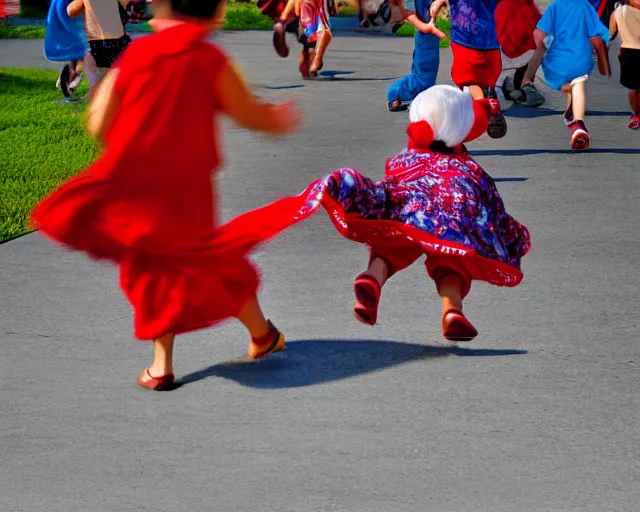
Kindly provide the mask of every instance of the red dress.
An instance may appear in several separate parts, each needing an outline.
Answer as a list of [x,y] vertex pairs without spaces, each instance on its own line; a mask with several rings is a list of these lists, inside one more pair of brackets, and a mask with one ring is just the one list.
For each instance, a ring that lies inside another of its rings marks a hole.
[[216,80],[227,59],[221,50],[205,41],[207,33],[197,26],[184,23],[132,42],[115,66],[119,72],[115,88],[121,100],[121,106],[105,137],[106,150],[92,166],[63,185],[37,206],[33,213],[34,223],[49,237],[73,249],[85,251],[97,259],[109,259],[120,266],[121,287],[135,309],[135,336],[148,341],[168,333],[182,333],[211,325],[238,314],[241,308],[256,292],[259,282],[256,271],[245,257],[251,246],[233,245],[232,238],[225,241],[218,236],[216,205],[212,176],[221,164],[217,141],[215,118],[221,109],[215,90]]

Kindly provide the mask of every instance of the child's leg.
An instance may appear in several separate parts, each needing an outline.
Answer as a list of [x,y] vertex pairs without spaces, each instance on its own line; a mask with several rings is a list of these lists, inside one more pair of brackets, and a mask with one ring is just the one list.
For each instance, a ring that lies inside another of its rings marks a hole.
[[153,363],[149,368],[149,373],[155,377],[169,375],[173,375],[173,349],[175,337],[174,334],[167,334],[154,341],[154,359]]
[[469,341],[477,336],[477,331],[462,313],[463,301],[470,290],[471,284],[471,279],[463,263],[458,259],[445,255],[431,255],[427,257],[426,266],[428,274],[434,281],[442,302],[442,322],[443,336],[450,341]]
[[634,115],[640,117],[640,90],[629,90],[629,101],[632,111]]
[[567,96],[567,108],[564,115],[565,122],[571,130],[571,142],[573,150],[587,150],[590,144],[590,137],[584,121],[586,110],[586,87],[587,77],[581,77],[568,84],[563,85],[561,89]]
[[636,89],[629,91],[629,102],[632,110],[632,114],[630,119],[628,123],[628,128],[635,130],[640,130],[640,90]]
[[412,245],[387,247],[383,245],[371,248],[369,262],[367,270],[356,277],[354,284],[355,301],[354,306],[354,313],[357,319],[363,323],[370,325],[376,325],[378,309],[382,288],[388,279],[399,271],[413,264],[423,253],[422,248]]
[[485,94],[483,90],[480,86],[475,85],[472,85],[468,86],[470,94],[474,100],[479,100],[484,98]]
[[586,112],[586,80],[581,80],[573,85],[571,92],[572,99],[572,103],[573,117],[575,121],[584,121],[585,116]]
[[138,384],[144,388],[158,391],[171,389],[175,386],[174,381],[173,356],[174,334],[168,334],[154,340],[154,359],[152,365],[143,371],[138,378]]
[[250,334],[251,338],[248,350],[248,358],[254,360],[259,359],[276,352],[284,350],[285,346],[285,339],[283,334],[269,321],[265,318],[256,296],[248,301],[243,307],[237,317],[240,322],[246,327]]

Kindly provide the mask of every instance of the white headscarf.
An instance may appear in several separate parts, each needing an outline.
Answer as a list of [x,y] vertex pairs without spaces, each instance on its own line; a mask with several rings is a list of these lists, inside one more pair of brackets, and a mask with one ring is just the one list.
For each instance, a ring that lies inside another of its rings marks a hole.
[[467,87],[462,91],[455,87],[448,85],[436,85],[420,93],[411,103],[409,114],[411,122],[426,121],[432,128],[435,140],[441,141],[451,148],[455,147],[462,143],[471,131],[475,121],[475,117],[472,97]]

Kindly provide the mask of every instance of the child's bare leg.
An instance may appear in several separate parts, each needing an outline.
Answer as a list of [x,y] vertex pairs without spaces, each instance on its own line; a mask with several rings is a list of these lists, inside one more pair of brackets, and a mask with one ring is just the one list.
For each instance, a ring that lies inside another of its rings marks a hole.
[[572,101],[572,107],[574,120],[579,121],[584,121],[585,116],[586,112],[586,81],[581,81],[574,84],[571,91]]
[[476,337],[478,333],[476,329],[462,313],[464,295],[468,290],[469,284],[463,276],[456,272],[445,267],[441,267],[435,270],[434,275],[436,279],[437,289],[442,301],[442,322],[443,336],[450,341],[470,341]]
[[382,286],[384,285],[389,276],[389,267],[386,261],[379,257],[372,255],[367,270],[361,274],[355,279],[354,286],[355,299],[354,308],[354,314],[357,320],[368,325],[375,325],[377,321],[377,316],[378,308]]
[[173,350],[175,334],[167,334],[154,341],[154,360],[151,366],[144,370],[138,378],[138,384],[143,388],[155,390],[168,390],[174,388]]
[[632,111],[635,116],[640,116],[640,90],[629,90],[629,103],[631,107]]
[[388,278],[388,266],[386,262],[380,258],[376,257],[371,260],[371,261],[366,272],[365,273],[374,277],[378,282],[382,287]]
[[149,372],[153,377],[157,377],[167,375],[173,375],[173,350],[175,335],[173,334],[167,334],[154,341],[154,359],[153,363],[149,368]]
[[484,98],[485,97],[484,92],[482,88],[476,85],[472,85],[470,86],[469,87],[469,91],[471,95],[474,100],[479,100]]
[[463,296],[462,298],[464,282],[463,277],[456,273],[451,273],[440,279],[438,283],[438,292],[442,301],[443,315],[453,309],[453,310],[462,311],[463,305]]
[[246,303],[238,315],[238,319],[248,330],[252,338],[260,338],[266,335],[269,331],[269,324],[262,311],[257,298],[254,297]]
[[248,357],[253,360],[261,358],[284,349],[285,347],[285,339],[283,334],[269,321],[265,318],[256,296],[245,303],[237,318],[246,327],[250,334],[251,338],[248,350]]

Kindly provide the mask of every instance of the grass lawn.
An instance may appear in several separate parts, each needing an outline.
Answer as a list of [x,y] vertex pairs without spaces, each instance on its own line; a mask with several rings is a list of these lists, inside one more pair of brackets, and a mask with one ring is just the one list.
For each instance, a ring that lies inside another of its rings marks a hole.
[[17,26],[5,23],[0,23],[0,39],[40,39],[44,38],[45,28],[40,26],[35,25]]
[[58,73],[54,70],[14,69],[0,68],[0,146],[0,243],[27,232],[30,212],[37,202],[59,184],[89,164],[97,154],[97,146],[85,133],[83,122],[85,105],[84,101],[58,104],[51,103],[63,96],[54,86]]

